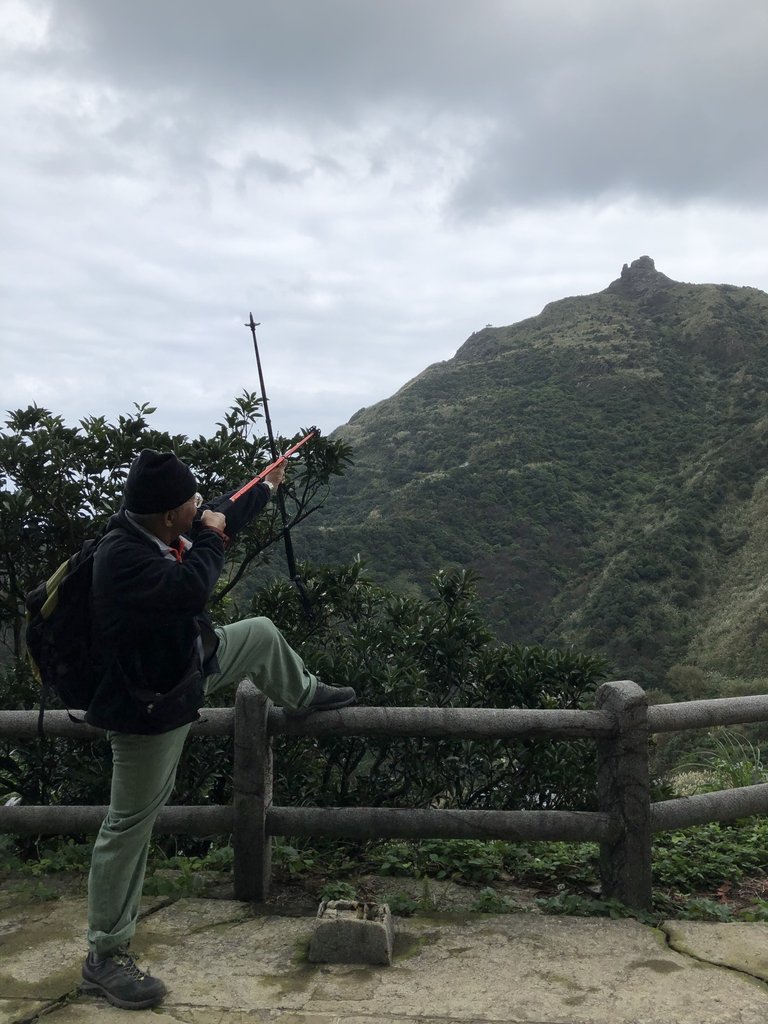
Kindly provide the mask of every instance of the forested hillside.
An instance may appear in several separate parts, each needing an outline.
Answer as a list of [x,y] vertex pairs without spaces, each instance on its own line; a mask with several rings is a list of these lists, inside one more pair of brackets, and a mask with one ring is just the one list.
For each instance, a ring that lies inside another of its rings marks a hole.
[[517,642],[571,643],[608,658],[613,673],[680,697],[761,689],[768,655],[765,602],[768,549],[764,513],[768,499],[764,477],[768,459],[768,295],[753,288],[672,282],[644,255],[601,293],[553,301],[537,316],[508,327],[487,328],[470,336],[452,359],[429,367],[389,399],[359,412],[335,435],[352,445],[356,465],[335,486],[324,511],[302,531],[302,555],[316,561],[345,561],[359,553],[378,578],[403,589],[421,588],[436,570],[454,565],[476,569],[489,618],[501,639]]

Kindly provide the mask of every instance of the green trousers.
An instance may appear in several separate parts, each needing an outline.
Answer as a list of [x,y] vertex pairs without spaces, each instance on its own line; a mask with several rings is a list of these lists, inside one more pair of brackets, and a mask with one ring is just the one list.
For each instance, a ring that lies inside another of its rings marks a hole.
[[[131,940],[136,926],[152,829],[157,815],[172,794],[179,759],[189,730],[187,725],[159,735],[139,735],[111,732],[107,735],[113,750],[113,768],[109,811],[95,841],[88,884],[88,946],[97,956],[105,956]],[[217,629],[220,642],[217,654],[221,672],[206,678],[206,694],[236,685],[246,677],[278,705],[296,708],[308,703],[314,695],[317,681],[271,621],[266,618],[251,618]]]

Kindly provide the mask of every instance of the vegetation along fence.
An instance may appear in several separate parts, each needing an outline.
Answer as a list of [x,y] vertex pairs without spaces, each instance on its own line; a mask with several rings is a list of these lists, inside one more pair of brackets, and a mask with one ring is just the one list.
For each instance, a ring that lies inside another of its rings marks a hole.
[[[608,682],[597,689],[595,710],[462,709],[361,707],[290,719],[246,680],[238,688],[234,709],[209,709],[191,731],[199,735],[234,735],[234,793],[232,806],[169,806],[160,811],[156,832],[199,835],[233,834],[235,896],[241,900],[263,900],[270,887],[272,836],[329,836],[360,839],[470,838],[475,839],[590,841],[599,843],[602,893],[640,910],[651,905],[651,844],[653,832],[768,812],[768,783],[651,803],[648,755],[649,734],[768,720],[768,696],[741,697],[648,706],[644,691],[632,681]],[[598,764],[598,812],[294,807],[272,805],[273,739],[279,736],[414,736],[457,739],[588,738],[596,740]],[[97,832],[107,808],[91,806],[0,806],[0,832],[23,834],[77,834]],[[0,738],[36,736],[36,711],[1,711]],[[101,731],[70,720],[66,712],[50,711],[44,716],[47,734],[91,739]]]

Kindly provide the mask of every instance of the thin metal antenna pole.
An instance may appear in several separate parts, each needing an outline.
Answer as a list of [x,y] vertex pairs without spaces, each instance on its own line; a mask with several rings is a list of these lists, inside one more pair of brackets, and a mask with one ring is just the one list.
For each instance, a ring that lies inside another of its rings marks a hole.
[[[291,581],[295,584],[302,602],[306,616],[311,617],[312,612],[311,603],[302,579],[297,571],[290,530],[288,526],[289,521],[282,487],[279,487],[276,496],[283,529],[283,536],[288,570]],[[249,315],[249,321],[244,325],[250,328],[257,364],[258,373],[268,438],[273,461],[278,458],[278,453],[272,427],[268,401],[256,333],[256,328],[261,322],[255,322],[252,311]]]

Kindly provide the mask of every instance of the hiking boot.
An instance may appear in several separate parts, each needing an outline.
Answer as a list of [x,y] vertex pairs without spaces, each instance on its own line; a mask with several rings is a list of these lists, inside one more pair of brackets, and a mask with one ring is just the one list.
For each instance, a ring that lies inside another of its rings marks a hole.
[[309,703],[296,709],[285,708],[286,715],[290,717],[302,717],[314,712],[331,710],[345,707],[355,702],[356,698],[356,691],[351,687],[338,687],[325,684],[318,680],[315,692]]
[[132,957],[125,948],[120,948],[102,959],[97,959],[94,953],[89,952],[82,969],[83,981],[80,986],[82,992],[100,992],[112,1004],[120,1008],[131,1009],[142,1009],[152,1007],[160,1003],[167,992],[165,984],[139,968]]

